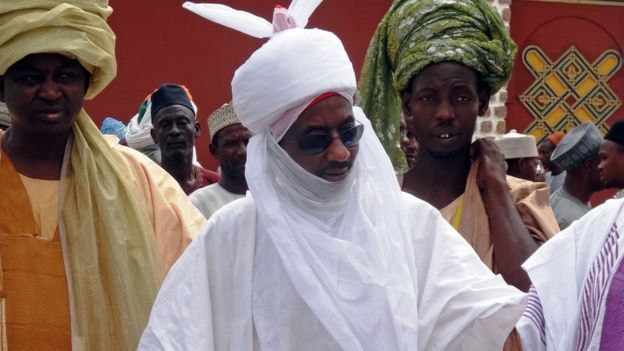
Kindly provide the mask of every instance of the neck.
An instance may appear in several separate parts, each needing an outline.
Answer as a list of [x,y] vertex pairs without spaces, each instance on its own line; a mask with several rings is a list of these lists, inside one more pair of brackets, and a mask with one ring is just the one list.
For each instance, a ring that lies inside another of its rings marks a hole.
[[587,179],[583,175],[576,172],[568,172],[565,180],[563,185],[563,189],[568,193],[576,198],[583,203],[587,203],[593,193],[591,185]]
[[418,155],[415,166],[405,175],[403,185],[403,190],[429,203],[438,209],[443,208],[464,193],[467,179],[471,164],[468,151],[449,158],[438,158],[431,155],[425,151]]
[[167,171],[181,186],[184,189],[191,186],[195,183],[195,175],[193,171],[192,154],[191,156],[180,158],[162,158],[161,163],[161,167]]
[[244,195],[248,189],[247,183],[244,177],[240,180],[230,177],[222,173],[220,178],[219,183],[223,188],[230,192],[235,194]]
[[31,178],[54,180],[60,179],[61,172],[66,146],[72,130],[69,130],[63,133],[45,134],[32,134],[14,127],[8,129],[3,136],[2,141],[2,147],[4,151],[11,160],[18,172]]

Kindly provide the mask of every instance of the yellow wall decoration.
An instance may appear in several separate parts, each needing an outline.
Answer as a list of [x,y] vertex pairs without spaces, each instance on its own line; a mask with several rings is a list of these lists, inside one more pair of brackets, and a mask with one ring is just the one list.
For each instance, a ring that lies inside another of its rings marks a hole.
[[589,121],[594,122],[604,134],[608,129],[607,121],[620,106],[622,102],[609,86],[608,81],[622,66],[621,55],[615,50],[608,50],[601,54],[593,63],[589,63],[573,45],[554,62],[538,46],[528,46],[523,50],[522,61],[524,65],[536,79],[519,98],[524,107],[528,109],[534,119],[525,132],[534,135],[539,142],[554,131],[563,130],[568,130],[582,123]]

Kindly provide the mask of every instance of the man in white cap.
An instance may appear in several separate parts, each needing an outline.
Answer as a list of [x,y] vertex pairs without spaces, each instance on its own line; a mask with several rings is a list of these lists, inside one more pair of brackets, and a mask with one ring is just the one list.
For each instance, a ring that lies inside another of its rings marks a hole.
[[510,132],[500,137],[495,138],[495,142],[500,152],[504,155],[507,165],[507,174],[514,177],[528,180],[534,182],[539,180],[540,173],[539,172],[540,162],[537,148],[534,136],[518,133],[512,129]]
[[232,202],[210,217],[209,224],[179,260],[161,289],[138,349],[143,350],[433,350],[500,350],[524,304],[524,295],[488,270],[471,248],[431,206],[407,194],[401,193],[390,161],[362,111],[352,105],[356,87],[354,69],[338,37],[327,31],[302,28],[318,3],[295,1],[288,10],[277,7],[272,22],[219,5],[184,4],[187,8],[219,22],[255,35],[272,37],[237,70],[232,81],[233,106],[239,119],[252,133],[247,152],[246,176],[251,196]]
[[231,103],[226,103],[210,115],[208,119],[208,125],[211,139],[210,148],[211,155],[219,161],[220,177],[219,182],[205,187],[194,192],[189,198],[208,220],[212,214],[225,205],[239,198],[244,197],[248,188],[245,176],[246,150],[250,135],[248,129],[244,127],[236,116]]
[[552,161],[567,172],[563,186],[550,195],[551,204],[560,228],[565,229],[575,220],[579,219],[591,209],[590,198],[593,193],[604,188],[598,169],[599,159],[598,153],[602,138],[599,130],[593,123],[587,122],[576,127],[565,135],[551,156]]

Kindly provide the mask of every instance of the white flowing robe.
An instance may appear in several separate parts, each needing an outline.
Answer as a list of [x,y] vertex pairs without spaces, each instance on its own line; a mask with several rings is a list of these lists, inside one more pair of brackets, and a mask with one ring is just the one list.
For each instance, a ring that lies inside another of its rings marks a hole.
[[624,225],[624,200],[611,200],[591,211],[546,243],[527,260],[523,265],[533,283],[530,293],[527,308],[516,327],[520,336],[524,350],[541,351],[599,350],[607,294],[613,276],[623,257],[624,235],[619,234]]
[[[330,328],[325,328],[301,299],[292,298],[285,302],[276,298],[273,303],[279,306],[268,328],[275,328],[269,340],[258,340],[257,327],[267,329],[267,319],[253,314],[262,300],[262,291],[257,290],[257,283],[267,289],[266,284],[255,281],[263,272],[255,272],[253,267],[264,270],[284,269],[274,264],[280,258],[265,247],[271,242],[258,236],[256,206],[251,196],[229,204],[213,215],[204,231],[189,247],[170,272],[159,294],[140,344],[139,350],[316,350],[340,350]],[[410,267],[418,302],[418,313],[412,316],[418,337],[417,345],[410,345],[415,350],[501,350],[504,341],[525,307],[526,295],[506,284],[500,276],[495,276],[481,262],[473,250],[431,206],[407,194],[402,194],[407,208],[412,215],[410,245],[404,247],[405,255],[414,257],[415,267]],[[394,350],[381,345],[360,345],[360,350]],[[360,316],[365,319],[370,315],[369,306],[362,305]],[[312,339],[315,343],[297,344]],[[288,275],[284,274],[282,279],[289,281]]]

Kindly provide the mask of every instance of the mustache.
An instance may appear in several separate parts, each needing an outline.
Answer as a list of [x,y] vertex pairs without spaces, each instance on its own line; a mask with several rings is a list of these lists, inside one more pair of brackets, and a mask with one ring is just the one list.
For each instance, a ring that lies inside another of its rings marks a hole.
[[323,173],[326,173],[327,171],[338,170],[345,169],[343,168],[351,169],[354,163],[354,161],[333,161],[327,165],[328,166],[322,169]]

